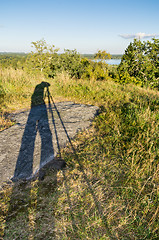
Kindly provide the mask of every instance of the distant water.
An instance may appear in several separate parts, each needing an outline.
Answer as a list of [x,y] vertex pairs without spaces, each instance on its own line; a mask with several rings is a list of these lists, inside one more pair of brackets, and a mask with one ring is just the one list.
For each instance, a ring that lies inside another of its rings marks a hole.
[[119,65],[121,61],[121,59],[109,59],[105,61],[107,62],[106,63],[110,65]]
[[[121,59],[108,59],[104,61],[106,62],[106,63],[110,65],[119,65],[121,61]],[[97,62],[100,60],[94,60],[92,61],[97,61]]]

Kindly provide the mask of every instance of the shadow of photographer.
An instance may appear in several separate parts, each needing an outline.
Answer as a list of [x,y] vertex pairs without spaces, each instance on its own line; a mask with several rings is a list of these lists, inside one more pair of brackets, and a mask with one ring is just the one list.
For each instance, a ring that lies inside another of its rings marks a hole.
[[11,180],[15,181],[20,179],[27,180],[32,177],[33,173],[33,166],[35,142],[37,132],[39,132],[41,140],[41,151],[39,169],[43,166],[48,158],[48,157],[53,159],[54,157],[54,152],[52,138],[52,134],[50,128],[48,119],[47,108],[44,100],[45,96],[45,89],[47,89],[50,85],[50,84],[46,82],[42,82],[36,86],[33,94],[31,98],[31,109],[29,113],[27,122],[25,128],[18,157],[15,170],[13,179]]
[[[0,209],[2,220],[0,223],[0,237],[3,237],[5,239],[10,239],[10,235],[12,230],[12,219],[19,219],[20,212],[22,212],[25,218],[26,226],[23,228],[27,228],[29,230],[27,232],[22,230],[22,236],[20,236],[18,230],[15,230],[11,238],[25,239],[25,237],[30,239],[34,239],[34,235],[40,226],[37,225],[37,212],[41,212],[44,216],[47,211],[47,205],[41,209],[41,207],[39,195],[42,194],[41,191],[44,191],[44,195],[50,194],[56,192],[57,182],[57,170],[52,168],[52,180],[49,184],[45,182],[42,184],[39,183],[43,176],[40,176],[41,171],[39,170],[37,177],[32,180],[34,175],[34,171],[33,167],[35,158],[34,154],[35,148],[35,142],[38,131],[39,133],[41,142],[40,153],[39,169],[43,168],[46,163],[54,159],[54,155],[53,138],[52,133],[50,129],[48,116],[47,107],[45,103],[45,99],[49,91],[50,84],[47,82],[42,82],[35,87],[35,88],[31,98],[31,107],[25,127],[21,142],[19,153],[16,164],[13,178],[12,179],[13,183],[9,191],[7,198],[6,197],[6,192],[1,193],[0,200],[1,205],[5,206],[5,210],[0,205]],[[51,219],[52,231],[52,237],[54,237],[54,213]],[[21,219],[21,224],[23,225],[24,219]],[[43,239],[45,239],[45,234],[43,230]],[[45,225],[45,223],[41,222],[40,225]],[[55,196],[55,203],[56,201],[56,194]],[[17,229],[18,227],[17,223],[16,225]]]

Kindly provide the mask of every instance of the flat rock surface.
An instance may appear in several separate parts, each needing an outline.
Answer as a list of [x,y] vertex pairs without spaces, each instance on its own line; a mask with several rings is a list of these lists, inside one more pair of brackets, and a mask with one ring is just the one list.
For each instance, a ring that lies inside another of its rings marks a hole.
[[31,178],[37,171],[47,163],[53,160],[60,148],[65,146],[68,141],[68,138],[72,138],[76,135],[78,131],[84,130],[90,126],[91,121],[98,112],[98,107],[89,105],[76,104],[72,102],[63,102],[54,104],[53,102],[50,106],[42,105],[30,108],[30,110],[12,114],[12,118],[16,121],[15,125],[1,132],[0,133],[0,187],[3,182],[10,180],[27,179]]

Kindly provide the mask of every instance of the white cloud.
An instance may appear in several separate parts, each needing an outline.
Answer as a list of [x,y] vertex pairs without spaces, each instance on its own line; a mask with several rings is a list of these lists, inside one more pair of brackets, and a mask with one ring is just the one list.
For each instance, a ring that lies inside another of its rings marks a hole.
[[134,39],[135,38],[140,39],[145,38],[158,37],[159,35],[159,34],[147,34],[143,33],[139,32],[141,33],[131,34],[120,34],[119,36],[126,39]]

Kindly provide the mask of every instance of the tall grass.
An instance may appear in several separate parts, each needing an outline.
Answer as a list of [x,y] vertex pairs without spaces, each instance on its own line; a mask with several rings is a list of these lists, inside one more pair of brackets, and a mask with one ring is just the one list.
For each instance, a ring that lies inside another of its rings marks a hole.
[[[78,81],[72,80],[64,83],[58,80],[57,84],[60,92],[68,97],[70,95],[84,102],[98,105],[101,109],[101,114],[97,117],[92,131],[88,136],[82,135],[78,140],[81,144],[77,147],[77,151],[84,167],[88,172],[90,180],[96,184],[98,199],[102,198],[102,204],[110,226],[115,233],[118,239],[157,239],[159,226],[159,191],[158,185],[159,177],[159,92],[141,88],[131,85],[122,86],[111,82],[90,82],[82,80]],[[72,167],[72,155],[70,154],[68,158]],[[69,174],[70,178],[72,178],[72,174]]]
[[[29,108],[30,106],[31,100],[31,96],[33,93],[36,85],[42,82],[42,81],[46,81],[46,79],[41,73],[33,73],[35,74],[28,73],[22,70],[16,70],[12,68],[0,68],[0,130],[2,130],[12,125],[13,123],[9,120],[8,115],[8,114],[14,110],[18,110],[24,108]],[[47,79],[48,82],[50,80],[48,79]]]
[[[57,172],[49,170],[44,182],[35,182],[22,187],[19,185],[14,187],[12,196],[10,202],[10,209],[4,211],[2,219],[7,219],[3,216],[9,216],[8,220],[3,221],[3,229],[4,239],[10,239],[11,235],[15,238],[28,239],[28,231],[31,239],[122,239],[126,240],[150,239],[157,240],[159,235],[159,187],[158,189],[159,178],[159,92],[130,85],[123,86],[111,81],[91,81],[70,79],[68,75],[60,74],[54,80],[50,80],[52,96],[60,96],[64,98],[78,102],[98,105],[101,113],[97,116],[90,129],[78,135],[76,139],[72,142],[73,148],[69,144],[62,152],[62,157],[67,161],[67,169]],[[7,202],[5,199],[2,203]]]
[[[17,70],[10,68],[3,68],[5,69],[0,69],[0,98],[1,108],[5,107],[5,106],[10,109],[15,109],[18,103],[19,106],[17,107],[19,107],[24,104],[27,105],[33,92],[36,85],[37,84],[44,80],[44,78],[42,75],[38,74],[37,75],[29,74],[22,70]],[[26,104],[24,103],[27,102]]]

